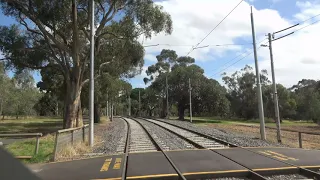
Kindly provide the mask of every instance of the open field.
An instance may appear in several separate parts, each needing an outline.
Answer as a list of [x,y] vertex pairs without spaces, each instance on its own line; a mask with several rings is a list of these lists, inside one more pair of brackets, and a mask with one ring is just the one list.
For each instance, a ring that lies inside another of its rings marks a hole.
[[46,117],[40,118],[38,117],[36,118],[18,119],[0,120],[0,132],[1,134],[10,133],[43,133],[44,135],[50,133],[54,132],[62,128],[62,119],[58,118],[54,118],[50,117],[51,118],[44,118]]
[[[226,132],[231,132],[240,134],[244,134],[253,136],[257,138],[261,138],[260,137],[259,121],[255,120],[242,121],[226,120],[218,120],[207,118],[194,118],[198,124],[200,126],[207,126],[215,128],[222,130]],[[291,147],[299,147],[298,138],[298,133],[285,131],[286,130],[290,130],[308,132],[315,132],[320,133],[320,126],[310,121],[309,122],[305,121],[290,121],[284,120],[281,125],[282,131],[282,143]],[[303,144],[303,148],[312,149],[320,149],[320,136],[314,135],[302,134]],[[276,134],[276,130],[272,129],[266,128],[267,140],[271,142],[277,142]],[[265,127],[276,127],[275,123],[268,122]],[[203,123],[200,123],[202,119]]]

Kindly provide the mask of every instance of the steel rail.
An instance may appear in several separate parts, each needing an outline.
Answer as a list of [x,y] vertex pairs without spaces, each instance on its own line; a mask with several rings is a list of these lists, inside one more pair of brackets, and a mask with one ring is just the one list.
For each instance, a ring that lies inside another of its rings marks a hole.
[[173,162],[171,159],[162,148],[156,141],[152,136],[150,132],[146,129],[144,125],[136,119],[134,118],[129,118],[131,119],[138,123],[144,130],[147,133],[149,137],[154,143],[158,150],[162,152],[162,153],[174,169],[177,173],[180,179],[185,180],[187,180],[181,172]]
[[[146,121],[150,122],[160,127],[161,127],[166,130],[173,133],[174,134],[191,143],[195,145],[195,147],[199,147],[201,149],[206,149],[218,154],[223,157],[245,168],[249,171],[251,179],[256,180],[267,180],[266,178],[253,171],[253,170],[235,161],[230,158],[229,158],[224,155],[217,152],[213,149],[209,149],[196,142],[193,141],[175,132],[165,127],[148,120],[145,118],[141,118],[144,119]],[[185,129],[178,126],[175,126],[175,127],[183,129],[190,132],[196,132],[194,131],[190,131],[189,129]],[[194,133],[200,136],[206,137],[208,135],[206,135],[199,133]],[[173,124],[164,122],[165,123],[171,125]],[[208,139],[216,139],[211,137],[211,138]],[[154,120],[158,121],[160,120],[158,120],[154,119]],[[224,143],[229,144],[231,143],[226,143],[226,142]],[[162,122],[164,121],[160,121],[161,122]],[[223,140],[222,142],[224,142]]]
[[[201,136],[210,138],[215,139],[217,140],[215,141],[221,141],[221,143],[231,144],[231,147],[235,147],[257,154],[261,156],[267,157],[267,158],[275,160],[297,168],[299,170],[299,174],[301,174],[309,178],[316,178],[320,180],[320,173],[315,172],[311,170],[304,168],[298,166],[281,160],[265,155],[243,147],[235,145],[236,144],[229,143],[223,140],[209,136],[205,134],[200,133],[196,131],[186,128],[161,120],[154,118],[149,118],[151,119],[165,123],[179,128],[183,129],[187,131],[192,132]],[[211,149],[211,151],[213,151],[219,154],[219,153]],[[230,159],[230,160],[234,161],[231,159]],[[144,117],[143,119],[145,119]]]
[[121,178],[122,180],[126,180],[127,171],[128,163],[129,146],[130,142],[130,126],[128,122],[123,118],[120,118],[124,120],[127,125],[127,135],[125,144],[124,155],[123,167],[122,172]]

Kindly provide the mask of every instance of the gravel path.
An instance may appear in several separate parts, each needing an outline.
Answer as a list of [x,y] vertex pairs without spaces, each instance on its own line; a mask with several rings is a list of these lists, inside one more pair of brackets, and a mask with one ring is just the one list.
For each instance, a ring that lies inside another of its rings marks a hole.
[[144,120],[140,120],[136,119],[151,133],[151,135],[155,140],[162,148],[164,150],[170,150],[189,149],[194,149],[195,147],[191,144],[180,138],[174,134],[152,123]]
[[172,124],[180,126],[186,128],[215,137],[239,146],[248,147],[254,147],[281,146],[285,146],[283,145],[267,142],[259,139],[253,138],[255,137],[239,134],[231,133],[227,133],[223,131],[209,127],[203,126],[198,126],[185,121],[171,120],[164,120],[158,119],[164,122],[168,122]]
[[102,126],[96,126],[95,129],[95,136],[99,138],[96,139],[101,141],[96,145],[94,150],[92,151],[95,153],[114,154],[118,152],[116,151],[120,151],[123,152],[123,148],[120,147],[118,150],[118,146],[121,146],[121,142],[125,139],[127,130],[126,126],[124,121],[118,118],[114,118],[114,121],[111,122],[106,125]]

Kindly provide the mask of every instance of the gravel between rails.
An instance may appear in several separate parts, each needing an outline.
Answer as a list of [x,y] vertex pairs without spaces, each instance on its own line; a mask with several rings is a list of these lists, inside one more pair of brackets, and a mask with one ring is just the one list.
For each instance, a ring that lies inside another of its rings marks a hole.
[[162,148],[164,150],[171,150],[190,149],[195,149],[195,147],[193,145],[182,139],[176,135],[152,123],[145,120],[137,119],[136,120],[138,121],[144,126],[155,140]]
[[114,121],[113,121],[109,123],[105,126],[103,126],[95,128],[95,136],[97,136],[103,141],[96,145],[93,151],[95,153],[103,153],[107,155],[115,154],[121,152],[119,153],[123,153],[124,149],[123,150],[124,146],[118,150],[118,146],[121,146],[122,143],[125,139],[127,134],[127,130],[125,122],[121,119],[119,118],[114,118]]
[[205,179],[208,180],[251,180],[247,178],[241,178],[229,177],[225,177],[227,178],[223,178],[211,179]]
[[307,177],[297,174],[292,174],[288,175],[278,175],[268,176],[264,176],[268,179],[273,180],[299,180],[308,179]]
[[206,148],[221,148],[225,147],[225,146],[217,142],[210,139],[205,138],[196,134],[182,129],[168,124],[163,122],[155,121],[157,120],[148,119],[146,120],[154,123],[158,125],[166,128],[172,131],[177,133],[177,134],[181,135],[194,142],[195,142],[200,145]]
[[259,147],[278,146],[285,147],[284,145],[267,142],[259,139],[254,138],[254,137],[241,134],[229,133],[227,133],[223,131],[209,127],[203,126],[198,126],[189,122],[176,120],[170,120],[158,119],[158,120],[180,126],[181,127],[187,128],[210,136],[215,137],[233,144],[244,147]]
[[149,151],[157,151],[157,149],[156,147],[151,140],[148,135],[145,131],[141,126],[140,124],[133,120],[128,118],[123,118],[129,123],[130,131],[130,137],[129,152]]

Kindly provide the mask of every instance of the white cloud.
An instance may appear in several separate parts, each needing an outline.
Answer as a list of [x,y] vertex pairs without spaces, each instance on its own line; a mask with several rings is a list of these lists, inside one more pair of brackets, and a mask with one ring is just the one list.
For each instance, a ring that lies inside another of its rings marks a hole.
[[156,56],[152,54],[146,54],[144,57],[145,60],[153,62],[157,62]]
[[[240,1],[236,0],[172,0],[162,1],[157,3],[163,6],[165,11],[171,14],[173,22],[173,33],[169,37],[162,34],[156,36],[151,39],[146,39],[143,43],[150,44],[158,44],[195,45]],[[318,45],[315,43],[320,42],[320,24],[316,24],[273,43],[275,67],[277,79],[278,82],[288,86],[295,84],[302,78],[308,78],[319,79],[320,59],[318,53]],[[271,9],[261,9],[257,10],[253,8],[257,41],[262,40],[268,32],[274,32],[292,25],[296,22],[304,20],[320,13],[320,1],[298,1],[296,4],[300,11],[292,15],[293,19],[288,19],[281,16],[278,11]],[[250,6],[247,2],[243,2],[217,29],[213,31],[209,37],[203,42],[199,46],[211,44],[231,44],[242,40],[251,43]],[[212,47],[194,50],[190,55],[196,59],[196,62],[202,61],[202,62],[222,59],[231,54],[236,54],[247,51],[248,47],[240,46]],[[270,65],[268,48],[261,48],[258,53],[260,64],[260,69],[267,69],[270,73]],[[155,60],[153,54],[157,54],[164,48],[160,46],[146,48],[146,59],[151,61]],[[174,47],[164,47],[175,50],[179,56],[185,56],[191,47],[185,46],[176,46]],[[234,66],[227,70],[241,69]],[[277,34],[278,37],[284,34]],[[292,31],[293,29],[283,33]],[[294,28],[297,29],[302,26]],[[249,59],[252,58],[252,54]]]

